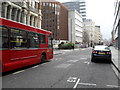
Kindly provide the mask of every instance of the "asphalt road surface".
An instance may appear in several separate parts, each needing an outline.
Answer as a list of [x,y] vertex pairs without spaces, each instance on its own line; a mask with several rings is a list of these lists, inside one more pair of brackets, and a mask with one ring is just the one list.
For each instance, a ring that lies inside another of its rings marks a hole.
[[13,72],[3,76],[2,79],[3,88],[120,88],[120,86],[119,81],[112,68],[112,66],[110,63],[102,62],[97,62],[95,63],[91,62],[91,49],[89,48],[84,48],[86,49],[71,50],[63,51],[63,53],[58,55],[55,55],[53,59],[51,61],[43,63],[44,64],[38,64],[21,70]]

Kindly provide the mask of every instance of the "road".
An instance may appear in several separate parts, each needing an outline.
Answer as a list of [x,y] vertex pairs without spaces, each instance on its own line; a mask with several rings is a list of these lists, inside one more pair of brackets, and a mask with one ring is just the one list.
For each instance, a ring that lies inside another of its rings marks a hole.
[[91,48],[87,48],[83,49],[77,50],[64,51],[63,54],[55,55],[53,59],[51,61],[41,64],[36,65],[28,68],[5,75],[2,79],[3,88],[120,88],[118,84],[119,81],[112,68],[112,65],[108,63],[102,62],[93,63],[90,61],[91,55]]

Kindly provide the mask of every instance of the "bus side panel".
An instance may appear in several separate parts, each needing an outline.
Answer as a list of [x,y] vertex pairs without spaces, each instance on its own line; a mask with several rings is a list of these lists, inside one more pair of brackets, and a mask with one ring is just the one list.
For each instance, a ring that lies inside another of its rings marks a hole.
[[[31,49],[27,50],[11,50],[11,61],[17,61],[22,60],[24,61],[22,62],[27,62],[28,65],[32,63],[35,63],[39,61],[38,56],[38,49]],[[34,61],[30,62],[29,60],[25,61],[23,60],[26,60],[27,59],[30,59]],[[25,64],[26,64],[27,63],[25,63]]]
[[5,64],[9,63],[10,61],[9,62],[10,58],[10,50],[5,50],[1,51],[2,53],[2,57],[0,57],[0,58],[2,61],[2,67],[3,71],[6,69]]
[[[4,66],[3,72],[6,71],[12,70],[22,67],[30,65],[35,64],[40,62],[40,56],[38,54],[38,50],[9,50],[11,51],[10,56],[9,60],[8,58],[9,62],[5,63]],[[5,58],[2,59],[5,61]]]
[[52,48],[48,48],[50,49],[47,49],[47,60],[49,60],[53,58],[53,52]]

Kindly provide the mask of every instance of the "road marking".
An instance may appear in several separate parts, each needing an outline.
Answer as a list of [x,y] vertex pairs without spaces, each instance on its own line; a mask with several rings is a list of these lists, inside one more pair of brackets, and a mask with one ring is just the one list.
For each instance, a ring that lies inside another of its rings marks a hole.
[[66,61],[69,62],[76,62],[80,60],[68,60],[70,61]]
[[68,52],[72,50],[70,50],[61,50],[65,52],[65,51]]
[[68,82],[76,82],[77,78],[78,77],[69,77],[67,81]]
[[44,65],[48,63],[45,63],[47,62],[43,63],[40,65]]
[[[70,77],[68,78],[67,82],[73,83],[72,82],[76,84],[74,86],[73,89],[77,88],[78,85],[96,86],[96,84],[93,84],[93,83],[80,83],[80,78],[77,79],[77,77]],[[75,82],[76,82],[76,83]]]
[[108,87],[112,87],[119,88],[120,86],[112,85],[105,85]]
[[80,50],[84,50],[86,49],[82,49]]
[[87,58],[81,58],[79,59],[87,60]]
[[36,68],[40,65],[35,65],[37,66],[35,66],[31,68]]
[[90,63],[91,62],[85,61],[84,63],[89,65]]
[[78,83],[78,84],[91,86],[96,86],[96,84],[86,83]]
[[13,75],[26,71],[24,70],[20,70],[22,71],[18,71],[12,74],[15,74]]
[[76,88],[80,81],[80,80],[79,78],[73,88],[74,90]]
[[61,64],[55,67],[59,68],[66,68],[72,65],[73,64]]

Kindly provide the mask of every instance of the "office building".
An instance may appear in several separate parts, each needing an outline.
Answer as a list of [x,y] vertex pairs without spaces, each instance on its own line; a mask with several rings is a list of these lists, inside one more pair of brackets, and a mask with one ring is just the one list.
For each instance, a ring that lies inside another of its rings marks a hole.
[[82,16],[80,14],[77,10],[71,10],[70,12],[69,10],[68,17],[68,22],[69,24],[68,25],[69,29],[68,27],[69,33],[69,41],[71,41],[73,43],[82,43],[83,39],[82,32],[83,32],[82,25],[83,27],[82,21],[83,23],[82,18]]
[[114,19],[114,23],[112,33],[111,31],[112,36],[112,40],[114,47],[115,47],[120,50],[120,1],[118,0],[115,1],[115,6]]
[[89,44],[89,46],[94,46],[92,45],[100,44],[102,40],[102,36],[100,30],[100,26],[95,25],[95,21],[94,23],[91,19],[86,19],[83,23],[83,42]]
[[69,10],[76,10],[82,15],[83,21],[86,19],[86,4],[85,0],[74,0],[69,2],[65,2],[63,3],[68,9]]

